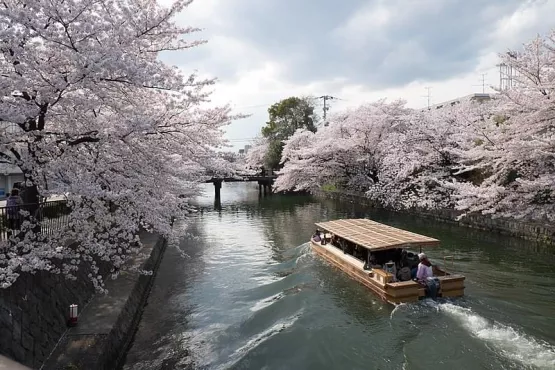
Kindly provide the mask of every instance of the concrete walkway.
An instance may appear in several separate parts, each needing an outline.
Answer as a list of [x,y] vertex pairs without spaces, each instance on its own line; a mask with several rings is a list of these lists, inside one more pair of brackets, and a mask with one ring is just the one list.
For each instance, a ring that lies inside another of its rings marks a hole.
[[31,370],[31,369],[11,360],[8,358],[1,355],[0,356],[0,370]]

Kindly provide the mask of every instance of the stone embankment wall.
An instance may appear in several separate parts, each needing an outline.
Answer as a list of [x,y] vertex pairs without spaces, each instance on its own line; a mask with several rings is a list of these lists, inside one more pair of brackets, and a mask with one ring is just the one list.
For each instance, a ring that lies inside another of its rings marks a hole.
[[[403,210],[402,213],[414,214],[420,216],[457,224],[462,226],[489,231],[535,241],[548,244],[555,245],[555,225],[500,218],[492,218],[488,215],[476,214],[470,214],[457,221],[457,217],[463,212],[451,209],[424,210],[420,209]],[[361,193],[332,191],[334,192],[319,192],[313,195],[325,198],[354,202],[372,207],[382,208],[382,207],[366,197]]]
[[34,274],[23,273],[13,285],[6,289],[0,289],[0,354],[4,355],[31,368],[39,368],[50,353],[67,328],[67,323],[69,304],[76,304],[83,308],[94,294],[94,288],[87,277],[88,271],[83,270],[78,272],[76,280],[67,280],[63,276],[42,272]]
[[[124,272],[117,280],[108,280],[105,284],[110,293],[96,295],[92,285],[87,277],[88,271],[80,270],[76,280],[66,280],[64,277],[43,272],[34,274],[22,274],[13,286],[7,289],[0,289],[0,353],[34,369],[115,369],[117,364],[121,361],[135,331],[153,280],[166,246],[165,240],[157,235],[146,234],[141,236],[146,257],[138,257],[133,263],[141,265],[144,270],[153,271],[152,275],[144,275],[137,272]],[[75,327],[68,329],[67,324],[69,304],[79,304],[79,324]]]

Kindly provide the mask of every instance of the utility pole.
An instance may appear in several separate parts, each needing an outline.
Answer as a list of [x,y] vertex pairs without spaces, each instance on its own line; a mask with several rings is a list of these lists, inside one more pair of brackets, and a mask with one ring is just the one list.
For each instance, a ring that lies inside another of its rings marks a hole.
[[329,107],[327,105],[327,100],[339,99],[333,96],[325,95],[323,96],[318,97],[318,99],[323,99],[323,105],[324,103],[323,112],[324,125],[327,126],[326,118],[327,116],[327,112],[329,109]]
[[481,86],[482,88],[482,93],[485,94],[486,78],[487,73],[482,73],[481,76],[482,76],[481,81],[482,83],[479,85],[472,85],[475,86]]
[[431,93],[431,87],[425,87],[425,88],[427,91],[427,95],[422,97],[426,97],[427,99],[427,107],[428,111],[430,109]]

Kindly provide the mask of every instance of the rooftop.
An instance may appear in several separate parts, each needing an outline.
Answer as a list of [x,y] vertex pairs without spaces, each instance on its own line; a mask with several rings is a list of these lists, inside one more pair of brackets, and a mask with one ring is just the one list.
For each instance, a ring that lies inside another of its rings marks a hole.
[[339,220],[316,223],[316,226],[341,238],[349,241],[370,250],[381,250],[397,248],[414,247],[430,247],[439,245],[439,240],[407,231],[383,224],[367,219],[343,219]]
[[492,99],[496,96],[496,94],[484,93],[475,93],[468,95],[464,96],[448,101],[432,105],[428,108],[422,108],[422,111],[436,109],[440,109],[445,107],[452,106],[459,104],[463,101],[478,101],[480,102]]

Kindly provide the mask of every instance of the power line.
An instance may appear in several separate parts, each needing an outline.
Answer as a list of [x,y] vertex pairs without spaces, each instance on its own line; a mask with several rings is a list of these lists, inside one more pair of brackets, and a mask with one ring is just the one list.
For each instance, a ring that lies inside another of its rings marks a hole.
[[268,107],[275,103],[270,103],[272,104],[262,104],[258,105],[242,106],[234,106],[235,109],[240,109],[257,108]]
[[[240,109],[259,108],[268,108],[277,102],[272,102],[270,103],[253,105],[239,106],[233,105],[234,110],[235,109]],[[326,101],[331,99],[344,101],[348,101],[348,100],[336,97],[325,95],[327,96],[322,96],[315,99],[324,99],[324,104],[326,107],[326,112],[330,108],[326,105]]]

